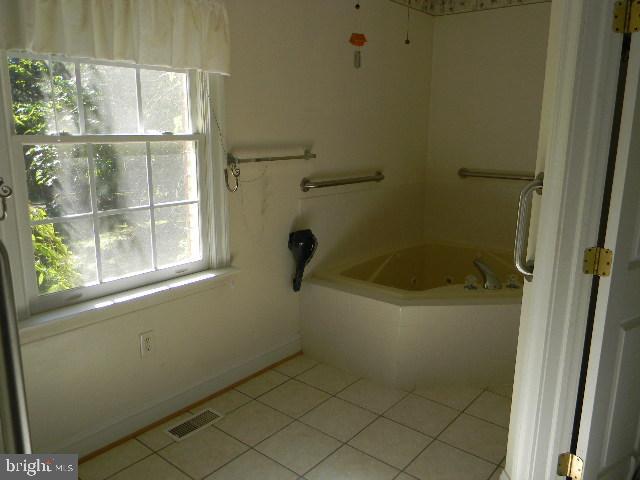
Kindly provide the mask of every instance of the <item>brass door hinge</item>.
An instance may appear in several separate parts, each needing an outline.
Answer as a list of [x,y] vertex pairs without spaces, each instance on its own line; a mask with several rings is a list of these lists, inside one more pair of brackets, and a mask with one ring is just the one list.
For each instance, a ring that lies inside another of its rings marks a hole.
[[640,0],[619,0],[614,3],[613,22],[613,31],[620,33],[632,33],[640,31]]
[[557,476],[568,477],[574,480],[582,480],[584,463],[582,459],[575,454],[567,453],[563,453],[558,456]]
[[611,267],[613,252],[608,249],[600,247],[593,247],[585,250],[583,264],[583,273],[596,276],[609,276],[611,272]]

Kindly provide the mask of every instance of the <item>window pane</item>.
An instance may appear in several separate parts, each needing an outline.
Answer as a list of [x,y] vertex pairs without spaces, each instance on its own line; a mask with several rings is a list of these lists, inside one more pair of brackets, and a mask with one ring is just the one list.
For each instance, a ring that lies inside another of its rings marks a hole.
[[198,204],[176,206],[159,208],[154,211],[156,231],[156,247],[158,267],[162,268],[177,264],[185,263],[201,259],[199,216]]
[[52,76],[55,112],[58,133],[79,134],[79,123],[75,69],[75,65],[72,63],[55,61],[50,64]]
[[[72,221],[53,224],[32,225],[32,240],[34,251],[36,276],[39,293],[42,294],[58,292],[81,286],[85,286],[97,283],[96,262],[94,236],[91,219],[81,219]],[[30,207],[31,220],[42,219],[42,209],[38,207]]]
[[149,205],[146,154],[146,145],[141,143],[133,144],[94,144],[94,153],[96,173],[96,188],[98,209],[102,211],[114,209]]
[[154,200],[154,204],[184,200],[195,200],[198,196],[198,187],[195,148],[195,142],[152,142],[150,145]]
[[146,133],[163,133],[167,132],[178,133],[187,133],[189,129],[187,93],[187,77],[185,73],[141,69],[140,74],[143,117],[144,119],[144,129]]
[[152,270],[150,215],[148,210],[120,214],[110,215],[99,219],[99,230],[103,280],[108,281]]
[[13,103],[12,108],[16,133],[20,135],[41,134],[56,134],[56,129],[52,98],[50,70],[47,62],[42,60],[35,60],[24,58],[8,57],[8,65]]
[[30,206],[38,210],[40,219],[51,218],[91,212],[89,173],[86,145],[27,145],[23,147],[25,162],[28,192]]
[[80,64],[86,132],[94,134],[138,133],[138,118],[135,69],[131,68],[89,64]]

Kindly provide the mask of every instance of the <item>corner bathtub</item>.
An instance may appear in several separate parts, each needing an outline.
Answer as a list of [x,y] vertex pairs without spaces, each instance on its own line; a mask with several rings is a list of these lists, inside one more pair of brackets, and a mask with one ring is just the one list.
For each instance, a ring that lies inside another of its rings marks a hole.
[[[481,386],[512,383],[521,305],[522,288],[505,288],[506,277],[516,274],[511,266],[509,253],[446,245],[429,244],[402,250],[370,259],[317,272],[302,284],[302,343],[304,352],[319,360],[368,378],[407,389],[418,386],[460,384]],[[482,279],[472,262],[479,257],[493,269],[503,283],[501,290],[464,289],[465,276],[472,274]]]

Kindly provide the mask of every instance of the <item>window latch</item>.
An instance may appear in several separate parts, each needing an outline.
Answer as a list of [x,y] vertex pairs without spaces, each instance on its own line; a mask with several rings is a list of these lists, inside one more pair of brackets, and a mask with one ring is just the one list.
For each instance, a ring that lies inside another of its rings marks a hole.
[[13,192],[11,187],[4,183],[4,179],[0,176],[0,200],[1,206],[0,217],[0,221],[6,220],[7,215],[7,199],[11,196]]

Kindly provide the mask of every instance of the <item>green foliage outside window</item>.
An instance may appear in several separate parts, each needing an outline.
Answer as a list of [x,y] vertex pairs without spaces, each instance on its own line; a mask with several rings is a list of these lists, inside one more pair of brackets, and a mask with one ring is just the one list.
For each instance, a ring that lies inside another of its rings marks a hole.
[[[71,250],[65,245],[62,238],[55,229],[53,224],[36,225],[32,230],[32,239],[35,255],[35,268],[38,285],[41,291],[51,293],[72,288],[77,285],[80,279],[75,266]],[[30,216],[32,221],[42,220],[46,218],[46,212],[43,208],[30,206]]]
[[[9,58],[8,65],[12,89],[14,124],[18,135],[47,134],[48,120],[55,113],[53,104],[72,110],[76,109],[74,93],[62,72],[53,72],[49,78],[49,65],[44,61],[21,58]],[[34,249],[36,276],[40,292],[47,293],[73,288],[79,280],[74,263],[72,251],[65,245],[62,234],[56,231],[53,224],[36,225],[32,230],[32,241]],[[28,189],[44,199],[52,196],[51,187],[56,181],[56,159],[54,149],[49,145],[39,145],[28,148],[25,153]],[[31,220],[35,221],[47,218],[47,212],[44,207],[31,205],[29,211]],[[47,89],[42,87],[50,80],[53,85],[53,91],[56,97],[56,103],[46,96]],[[47,204],[55,205],[54,199],[50,198]]]

